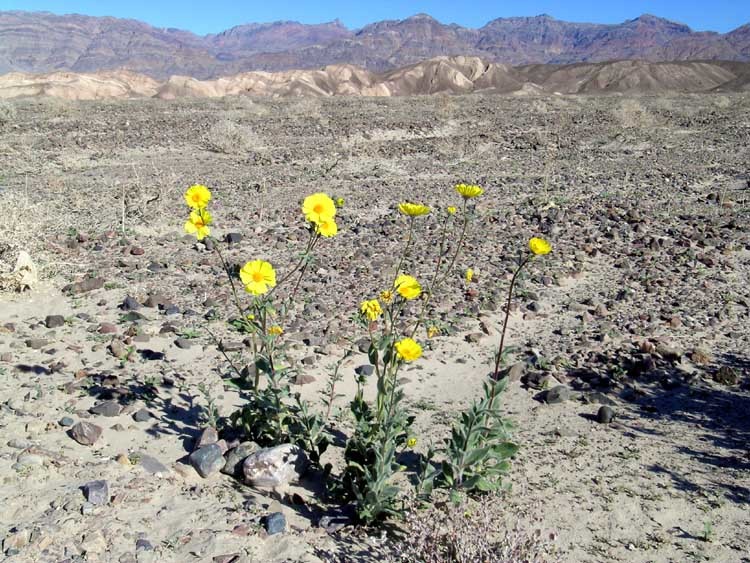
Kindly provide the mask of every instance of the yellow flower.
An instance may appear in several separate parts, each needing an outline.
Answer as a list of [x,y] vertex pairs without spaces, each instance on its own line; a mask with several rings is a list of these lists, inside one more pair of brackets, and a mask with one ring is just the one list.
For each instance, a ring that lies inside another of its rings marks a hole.
[[343,197],[338,197],[335,201],[336,206],[340,208],[344,206],[345,201]]
[[303,202],[302,210],[306,220],[317,225],[332,220],[336,213],[336,208],[333,200],[325,193],[319,192],[306,197]]
[[437,326],[433,325],[432,325],[427,328],[427,334],[428,338],[433,338],[438,335],[439,335],[440,331],[440,330]]
[[467,284],[471,283],[473,279],[474,273],[473,269],[472,268],[468,268],[465,273],[465,280]]
[[409,437],[411,438],[408,438],[406,443],[407,447],[412,448],[414,448],[417,444],[417,438],[413,437]]
[[391,302],[393,298],[393,292],[389,290],[383,290],[379,295],[380,299],[382,302],[387,304]]
[[335,236],[337,234],[338,230],[336,222],[332,219],[326,220],[317,223],[316,232],[322,236],[328,238]]
[[276,336],[280,335],[284,332],[282,327],[277,325],[273,326],[271,326],[268,330],[268,334],[271,335]]
[[240,278],[245,287],[246,291],[254,295],[260,295],[266,293],[270,287],[276,286],[276,274],[271,264],[262,260],[254,260],[245,264],[240,271]]
[[255,315],[253,314],[247,314],[246,317],[249,320],[253,320],[255,319]]
[[371,321],[375,320],[382,315],[383,312],[380,303],[375,299],[371,300],[367,300],[362,302],[360,308],[361,313],[365,316]]
[[463,197],[467,199],[473,198],[482,195],[484,191],[480,186],[476,185],[459,184],[455,186],[456,191]]
[[535,255],[545,255],[551,252],[552,248],[550,244],[545,240],[541,238],[534,237],[529,240],[529,247],[531,251]]
[[208,225],[210,225],[212,221],[210,213],[204,209],[199,209],[195,211],[190,212],[189,220],[184,225],[185,232],[189,234],[196,234],[197,240],[201,240],[210,234],[210,229]]
[[413,277],[408,275],[402,274],[397,277],[394,283],[394,287],[399,294],[406,300],[411,300],[420,296],[421,292],[421,287],[417,280]]
[[395,344],[395,346],[398,358],[406,362],[411,362],[422,356],[422,347],[417,342],[410,338],[404,338]]
[[197,210],[205,208],[208,204],[211,198],[211,192],[206,186],[200,185],[192,185],[186,192],[184,197],[187,204],[190,207]]
[[454,206],[448,206],[447,209],[447,211],[449,215],[453,215],[457,212],[457,208]]
[[429,214],[430,208],[424,205],[415,203],[403,202],[398,205],[400,212],[408,216],[413,217]]

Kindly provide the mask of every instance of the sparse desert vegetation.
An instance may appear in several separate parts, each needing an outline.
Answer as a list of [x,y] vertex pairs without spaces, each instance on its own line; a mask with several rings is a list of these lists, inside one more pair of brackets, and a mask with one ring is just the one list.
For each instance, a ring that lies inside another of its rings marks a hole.
[[0,198],[9,215],[0,252],[3,275],[23,250],[33,258],[41,279],[31,291],[0,295],[0,456],[3,550],[9,561],[567,561],[742,561],[747,559],[748,500],[750,257],[750,99],[744,93],[664,97],[498,96],[67,101],[44,98],[4,101],[0,121]]

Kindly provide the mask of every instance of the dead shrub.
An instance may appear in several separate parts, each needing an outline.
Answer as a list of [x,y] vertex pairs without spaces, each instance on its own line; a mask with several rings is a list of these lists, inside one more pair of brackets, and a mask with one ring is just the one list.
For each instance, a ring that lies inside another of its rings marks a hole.
[[260,147],[260,139],[254,132],[247,127],[228,120],[222,120],[213,125],[206,133],[203,137],[202,142],[204,147],[209,151],[226,154],[245,154]]
[[424,563],[557,563],[562,560],[556,555],[553,543],[554,536],[537,529],[532,531],[525,528],[519,523],[510,528],[503,529],[504,521],[501,514],[502,499],[490,494],[478,502],[465,499],[458,503],[447,501],[431,505],[423,509],[413,506],[407,511],[404,526],[404,537],[394,543],[395,554],[390,561]]

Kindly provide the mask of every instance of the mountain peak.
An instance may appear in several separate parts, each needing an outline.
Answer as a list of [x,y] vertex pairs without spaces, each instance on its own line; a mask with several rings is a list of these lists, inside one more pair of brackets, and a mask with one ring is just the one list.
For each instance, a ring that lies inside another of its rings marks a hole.
[[403,21],[422,21],[437,22],[437,20],[430,15],[425,13],[417,13],[417,14],[410,16]]

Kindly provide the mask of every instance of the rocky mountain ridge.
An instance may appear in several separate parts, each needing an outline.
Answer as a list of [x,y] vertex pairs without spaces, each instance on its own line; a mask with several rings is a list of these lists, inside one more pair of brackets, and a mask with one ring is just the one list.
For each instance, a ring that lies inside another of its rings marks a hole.
[[401,20],[389,20],[372,23],[358,30],[347,29],[339,21],[310,25],[290,21],[240,25],[220,33],[203,36],[172,28],[157,28],[136,20],[75,15],[57,15],[45,12],[0,11],[0,73],[19,72],[41,73],[67,71],[87,73],[110,70],[128,70],[162,80],[176,74],[206,79],[252,71],[285,71],[293,69],[315,69],[336,64],[353,64],[374,72],[384,72],[440,56],[477,56],[490,62],[518,65],[545,63],[563,64],[631,59],[640,59],[653,62],[671,60],[717,60],[750,61],[750,23],[728,33],[696,32],[685,25],[647,14],[619,24],[576,23],[561,21],[547,15],[495,19],[478,29],[442,23],[426,14],[420,14]]

